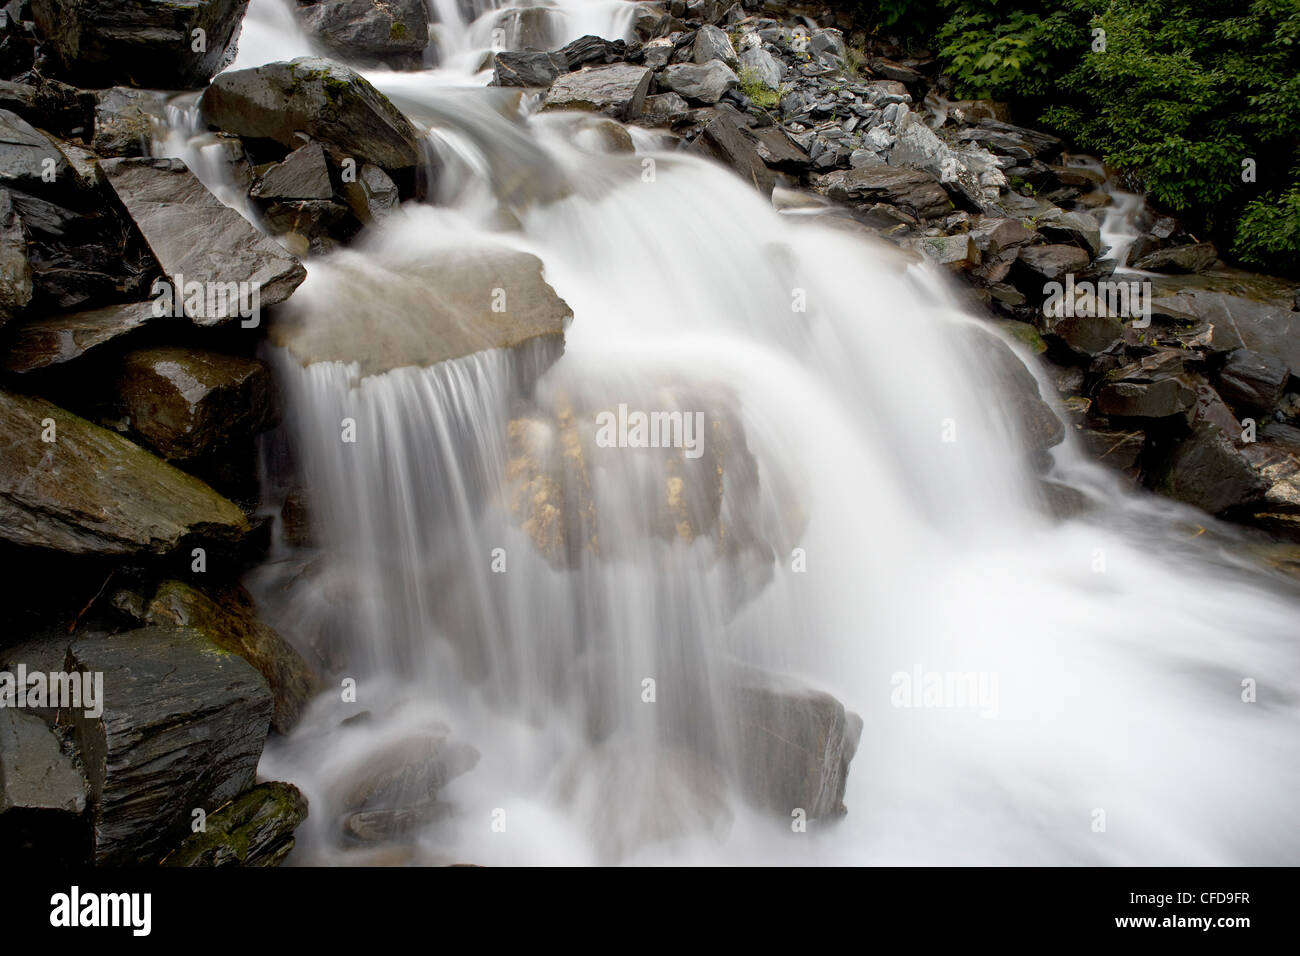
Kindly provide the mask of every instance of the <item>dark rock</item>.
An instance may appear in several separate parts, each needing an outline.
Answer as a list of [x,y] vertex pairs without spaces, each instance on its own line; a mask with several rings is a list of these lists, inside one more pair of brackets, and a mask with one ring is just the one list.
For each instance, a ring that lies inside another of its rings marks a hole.
[[1215,263],[1218,252],[1212,243],[1204,242],[1194,244],[1168,247],[1148,254],[1133,263],[1134,267],[1141,270],[1159,272],[1191,273],[1203,272]]
[[264,200],[307,200],[314,199],[329,200],[333,195],[329,167],[323,147],[318,143],[310,143],[289,154],[282,162],[271,167],[255,184],[249,192],[253,197]]
[[[186,286],[199,282],[203,291],[201,307],[197,307],[185,290],[178,291],[186,312],[196,325],[221,325],[249,310],[239,298],[244,289],[256,289],[258,306],[265,307],[285,300],[307,275],[301,264],[273,240],[261,235],[242,215],[218,201],[179,160],[151,159],[111,159],[100,164],[112,188],[126,208],[174,285],[180,276]],[[231,284],[239,284],[231,295]]]
[[587,68],[559,77],[548,92],[542,109],[569,109],[600,113],[621,120],[631,119],[641,112],[653,74],[648,68],[624,64],[613,64]]
[[1131,473],[1136,469],[1139,457],[1145,445],[1145,434],[1140,431],[1115,431],[1094,428],[1081,430],[1079,434],[1084,446],[1092,457],[1099,462],[1122,472]]
[[176,867],[200,866],[205,867],[238,866],[274,867],[279,865],[294,847],[293,832],[308,816],[308,802],[299,789],[289,783],[269,782],[245,791],[228,804],[206,818],[206,828],[203,832],[193,833],[161,861],[161,865]]
[[298,21],[327,52],[351,61],[419,66],[419,56],[429,43],[429,16],[424,0],[324,0],[297,0]]
[[155,318],[153,302],[137,302],[120,305],[112,305],[84,312],[58,315],[23,322],[14,329],[5,354],[0,362],[8,372],[24,373],[74,360],[95,348],[131,332]]
[[204,93],[200,104],[203,116],[214,127],[246,137],[269,138],[293,149],[301,145],[299,131],[333,147],[340,153],[391,171],[419,166],[422,155],[417,132],[395,106],[360,75],[346,67],[320,58],[304,57],[288,62],[271,63],[255,69],[223,72]]
[[1034,234],[1017,219],[1005,218],[983,218],[970,230],[971,237],[981,253],[995,255],[1007,249],[1027,244],[1033,240]]
[[690,105],[675,92],[648,96],[644,100],[642,112],[637,119],[641,125],[656,126],[670,125],[686,117],[691,109]]
[[717,104],[727,92],[738,89],[739,81],[734,71],[720,60],[711,60],[705,64],[683,63],[670,65],[658,74],[658,84],[662,89],[677,93],[687,99],[706,104]]
[[565,58],[555,53],[543,52],[501,52],[494,56],[494,83],[499,86],[532,87],[549,87],[560,73],[566,72],[570,65]]
[[[32,0],[32,12],[43,43],[41,49],[59,65],[61,75],[85,87],[133,86],[154,89],[192,89],[204,86],[233,54],[235,40],[249,0],[63,0]],[[194,51],[194,30],[202,30],[205,41],[202,51]]]
[[1218,390],[1225,400],[1234,405],[1250,410],[1266,412],[1277,405],[1284,394],[1290,371],[1286,363],[1277,357],[1254,352],[1248,349],[1239,349],[1231,352],[1219,376]]
[[124,356],[118,381],[118,398],[130,429],[159,454],[172,462],[227,452],[275,423],[275,401],[270,371],[261,361],[187,348],[161,347],[132,352]]
[[0,844],[6,848],[7,859],[13,861],[73,864],[83,861],[88,834],[83,815],[86,805],[86,782],[69,757],[63,753],[57,738],[40,718],[20,711],[12,705],[0,708]]
[[1096,394],[1096,409],[1100,414],[1125,418],[1141,418],[1158,419],[1187,414],[1195,408],[1197,399],[1195,383],[1184,374],[1181,364],[1161,355],[1156,355],[1122,368],[1110,374]]
[[1282,360],[1292,369],[1300,368],[1300,317],[1278,302],[1227,292],[1189,288],[1175,294],[1156,294],[1152,300],[1153,314],[1210,322],[1213,327],[1212,349],[1218,353],[1243,348]]
[[559,57],[566,65],[564,69],[575,70],[583,66],[594,64],[608,64],[618,62],[627,58],[629,52],[628,45],[622,40],[611,41],[592,35],[586,35],[570,42],[552,54]]
[[67,160],[53,142],[18,115],[7,110],[0,110],[0,187],[17,186],[30,191],[48,189],[51,183],[69,184],[71,175]]
[[1059,138],[1037,131],[1031,130],[994,120],[985,119],[979,121],[978,125],[961,129],[955,135],[956,141],[981,143],[992,149],[995,153],[1026,161],[1035,159],[1047,162],[1062,151],[1063,143]]
[[310,252],[320,254],[332,251],[340,241],[347,241],[361,226],[348,204],[332,200],[283,200],[274,202],[264,210],[264,217],[272,232],[280,236],[283,242],[285,236],[292,237],[286,244],[302,253]]
[[399,207],[400,196],[398,187],[379,167],[367,164],[362,167],[356,181],[343,183],[343,194],[354,215],[364,225],[383,218]]
[[900,207],[920,219],[936,218],[950,213],[953,207],[944,188],[934,176],[926,172],[879,163],[854,169],[836,171],[813,177],[813,183],[816,190],[837,201],[859,203],[871,203],[882,202]]
[[1071,352],[1080,357],[1094,357],[1106,351],[1123,337],[1124,327],[1118,318],[1105,314],[1103,310],[1090,310],[1099,313],[1092,315],[1069,315],[1061,317],[1045,316],[1043,327],[1045,333],[1055,338]]
[[1045,279],[1053,281],[1062,281],[1066,274],[1077,274],[1086,269],[1090,261],[1089,253],[1073,245],[1054,244],[1021,248],[1018,261],[1030,270]]
[[0,327],[25,309],[31,300],[33,292],[32,272],[28,258],[26,233],[19,215],[13,208],[9,193],[0,189]]
[[153,133],[152,120],[165,120],[165,96],[159,93],[122,87],[114,87],[96,93],[94,132],[91,147],[100,157],[117,156],[141,156],[146,154],[148,145]]
[[803,810],[809,820],[838,817],[846,812],[842,802],[850,763],[856,751],[862,728],[861,717],[847,712],[841,703],[829,694],[808,690],[783,690],[760,686],[737,687],[735,701],[738,734],[738,769],[742,785],[755,803],[789,821],[794,810]]
[[[17,544],[84,554],[125,554],[144,551],[159,553],[172,551],[186,536],[197,535],[223,541],[238,540],[250,527],[239,509],[196,478],[187,475],[116,434],[97,427],[41,399],[0,392],[0,536]],[[54,442],[42,441],[52,422]]]
[[706,25],[697,30],[692,50],[692,59],[695,64],[706,64],[714,60],[720,61],[734,70],[738,65],[737,53],[728,34],[716,26]]
[[691,146],[690,151],[714,158],[733,169],[740,177],[765,194],[770,194],[776,183],[776,177],[766,166],[753,143],[729,116],[718,114],[708,121],[699,136]]
[[1222,430],[1210,423],[1196,426],[1189,438],[1177,444],[1167,460],[1156,470],[1153,487],[1167,496],[1193,505],[1214,514],[1258,500],[1262,495],[1264,483],[1249,461]]
[[309,701],[321,688],[318,678],[300,654],[276,631],[262,622],[250,597],[241,587],[208,594],[181,581],[171,580],[160,585],[146,609],[146,621],[152,624],[199,628],[218,646],[247,660],[268,682],[274,701],[272,729],[286,735],[295,725]]
[[772,168],[797,173],[807,169],[810,161],[808,154],[781,129],[776,126],[763,129],[751,130],[745,134],[753,140],[759,157]]
[[245,660],[216,646],[199,630],[154,626],[116,635],[78,639],[68,650],[68,671],[104,674],[104,713],[95,719],[80,711],[60,711],[59,724],[72,728],[89,782],[95,862],[100,865],[141,865],[153,863],[189,830],[192,809],[213,812],[252,786],[271,717],[272,699],[264,679]]

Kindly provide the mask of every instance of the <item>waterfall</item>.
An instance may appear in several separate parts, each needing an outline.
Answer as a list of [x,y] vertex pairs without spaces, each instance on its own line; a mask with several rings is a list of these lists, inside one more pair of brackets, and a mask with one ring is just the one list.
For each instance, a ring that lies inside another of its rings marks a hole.
[[[262,773],[299,784],[313,804],[291,863],[1009,863],[1224,864],[1289,862],[1300,849],[1293,793],[1299,781],[1297,591],[1255,561],[1248,538],[1185,507],[1127,490],[1067,441],[1053,452],[1049,478],[1078,490],[1088,509],[1066,520],[1050,514],[995,359],[974,344],[985,334],[938,271],[813,217],[784,214],[730,173],[636,131],[635,152],[606,150],[599,119],[509,112],[476,69],[508,9],[438,2],[440,69],[365,74],[431,133],[445,176],[436,205],[409,204],[346,250],[308,261],[309,277],[275,319],[308,330],[325,361],[308,362],[271,337],[287,418],[266,484],[272,496],[297,486],[309,496],[315,547],[280,545],[250,583],[281,632],[357,684],[356,704],[322,693],[293,735],[268,746]],[[736,710],[756,682],[826,691],[862,718],[861,741],[849,770],[843,819],[815,820],[801,833],[747,796]],[[487,350],[422,368],[403,359],[455,258],[467,254],[541,260],[544,281],[570,310],[561,357],[543,345]],[[340,836],[340,797],[370,756],[394,748],[449,747],[461,770],[396,839],[366,844]],[[701,450],[605,446],[597,423],[622,407],[706,422]],[[303,38],[278,0],[252,0],[236,67],[295,54]],[[930,708],[899,690],[915,674],[979,674],[990,691],[980,707]],[[568,0],[548,22],[559,44],[588,32],[622,34],[631,4]],[[337,353],[357,325],[385,343],[387,369]],[[1244,680],[1257,682],[1258,700],[1243,702]]]

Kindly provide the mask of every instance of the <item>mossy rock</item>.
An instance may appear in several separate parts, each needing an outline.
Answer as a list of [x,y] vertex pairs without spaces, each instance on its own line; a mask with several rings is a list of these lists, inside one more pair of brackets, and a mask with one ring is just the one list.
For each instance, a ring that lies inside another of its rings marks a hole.
[[278,866],[294,847],[293,832],[308,816],[308,801],[297,787],[285,782],[269,782],[247,790],[206,818],[204,831],[192,834],[162,860],[162,865],[172,867],[219,866]]

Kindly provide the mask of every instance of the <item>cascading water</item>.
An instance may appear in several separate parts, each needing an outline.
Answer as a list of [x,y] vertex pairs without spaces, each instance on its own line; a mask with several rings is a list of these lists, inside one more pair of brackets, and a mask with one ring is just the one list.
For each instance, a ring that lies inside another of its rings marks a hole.
[[[1296,589],[1251,561],[1249,542],[1184,507],[1129,492],[1067,444],[1055,449],[1052,478],[1082,490],[1092,507],[1066,522],[1048,516],[974,329],[936,272],[808,217],[783,216],[731,174],[636,133],[637,153],[605,151],[594,120],[546,114],[521,119],[470,75],[506,9],[465,21],[462,4],[438,3],[442,69],[367,75],[430,132],[445,167],[439,206],[408,205],[347,250],[309,261],[309,277],[280,314],[300,326],[407,331],[442,292],[429,269],[470,250],[539,257],[548,283],[573,312],[558,362],[533,349],[487,351],[429,367],[376,372],[350,361],[302,364],[283,349],[271,349],[284,393],[293,475],[269,475],[269,486],[295,480],[310,490],[318,550],[280,549],[250,582],[280,629],[359,683],[356,705],[324,692],[292,735],[269,745],[262,772],[300,784],[313,804],[291,862],[660,863],[1279,863],[1297,858],[1297,708]],[[864,721],[840,819],[797,833],[741,795],[735,701],[753,681],[793,682],[832,693]],[[368,848],[340,836],[340,808],[361,764],[377,752],[424,753],[441,745],[461,771],[394,839]],[[708,413],[701,455],[597,445],[593,416],[619,408]],[[893,675],[916,671],[992,674],[995,692],[982,709],[899,707]],[[302,40],[275,0],[253,0],[237,66],[279,57]],[[628,4],[568,2],[552,21],[559,41],[624,29]],[[562,542],[547,548],[552,474],[570,505]],[[1242,702],[1245,678],[1258,680],[1258,702]],[[339,440],[343,421],[354,423],[356,442]]]

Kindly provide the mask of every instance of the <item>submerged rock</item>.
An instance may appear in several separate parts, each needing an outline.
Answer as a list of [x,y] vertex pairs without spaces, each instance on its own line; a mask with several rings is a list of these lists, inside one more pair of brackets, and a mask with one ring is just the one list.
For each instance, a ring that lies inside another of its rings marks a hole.
[[245,660],[216,646],[200,631],[186,628],[152,627],[115,635],[80,639],[68,651],[68,670],[104,674],[104,713],[94,718],[80,710],[60,711],[59,724],[72,728],[88,779],[93,826],[93,856],[98,865],[150,865],[188,832],[195,807],[211,813],[252,786],[271,717],[272,699],[264,679]]
[[271,867],[280,865],[295,845],[293,833],[308,815],[308,801],[298,788],[289,783],[269,782],[249,789],[216,812],[206,816],[206,831],[192,834],[162,860],[160,865],[175,867],[201,866],[206,867],[237,866]]
[[[62,76],[87,87],[130,86],[158,89],[192,89],[204,86],[233,54],[235,41],[249,0],[32,0],[32,13],[43,41],[42,50],[52,55]],[[202,30],[203,49],[195,49],[195,30]]]
[[83,554],[117,555],[139,552],[169,553],[188,535],[231,542],[248,533],[249,525],[240,509],[200,481],[159,459],[120,436],[92,424],[41,399],[0,391],[0,536],[17,544]]
[[205,92],[199,104],[203,115],[211,126],[246,137],[269,138],[293,149],[301,145],[299,131],[333,147],[340,153],[391,171],[419,166],[422,156],[418,134],[402,113],[364,78],[345,66],[315,57],[301,57],[291,61],[271,63],[255,69],[222,72]]

